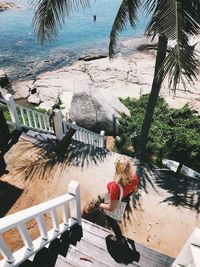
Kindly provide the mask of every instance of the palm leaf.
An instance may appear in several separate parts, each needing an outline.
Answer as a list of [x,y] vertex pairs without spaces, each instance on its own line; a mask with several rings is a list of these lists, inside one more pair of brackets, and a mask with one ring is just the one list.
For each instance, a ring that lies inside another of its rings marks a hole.
[[[181,80],[185,84],[185,80],[191,84],[196,78],[197,73],[197,69],[193,51],[189,45],[189,36],[192,35],[198,34],[200,29],[200,19],[197,15],[200,10],[200,5],[199,0],[188,1],[184,0],[166,0],[168,1],[157,0],[149,1],[151,0],[146,0],[146,4],[151,2],[151,4],[148,11],[153,11],[153,13],[153,15],[147,27],[146,31],[147,35],[162,35],[175,42],[174,48],[170,49],[170,52],[164,61],[163,65],[164,73],[164,78],[168,76],[170,84],[175,92],[177,85]],[[157,4],[153,10],[153,3]]]
[[123,0],[116,16],[111,30],[110,36],[109,51],[109,55],[111,59],[114,55],[115,53],[116,43],[117,45],[117,40],[119,33],[123,31],[125,27],[127,22],[129,21],[132,27],[135,28],[136,25],[135,24],[137,16],[137,10],[140,5],[141,5],[140,0]]
[[200,12],[200,0],[194,0],[190,1],[186,0],[169,0],[165,1],[161,0],[146,0],[144,5],[147,11],[151,13],[151,19],[146,29],[146,33],[150,35],[155,34],[165,35],[169,39],[175,40],[178,36],[192,34],[199,34],[200,22],[200,16],[198,15]]
[[169,81],[169,86],[173,88],[173,91],[176,91],[177,86],[181,81],[186,89],[186,81],[191,85],[194,81],[194,79],[197,79],[198,70],[196,65],[196,61],[192,50],[190,46],[179,49],[177,45],[175,47],[170,49],[170,51],[165,60],[163,64],[164,73],[163,78],[168,77]]
[[32,2],[33,10],[34,8],[33,26],[35,30],[38,41],[42,43],[46,40],[49,40],[56,37],[58,33],[58,31],[62,26],[64,23],[65,16],[69,16],[72,13],[82,8],[88,7],[90,3],[90,0],[33,0]]

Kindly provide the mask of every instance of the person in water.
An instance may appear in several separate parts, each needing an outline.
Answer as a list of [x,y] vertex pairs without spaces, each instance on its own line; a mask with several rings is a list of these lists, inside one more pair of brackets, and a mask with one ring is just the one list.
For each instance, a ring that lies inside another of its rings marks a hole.
[[[118,185],[118,184],[122,186],[123,190],[123,196],[122,201],[128,202],[129,198],[129,196],[137,191],[138,187],[138,177],[136,174],[132,164],[128,158],[123,156],[117,159],[115,163],[115,173],[112,181],[107,184],[107,188],[109,193],[109,204],[103,203],[100,204],[100,208],[104,209],[105,210],[112,211],[115,209],[120,196],[120,189]],[[119,224],[118,226],[118,222],[114,219],[106,215],[106,218],[115,235],[116,240],[119,242],[125,243],[126,239],[123,236]]]
[[93,16],[93,21],[96,21],[96,15]]

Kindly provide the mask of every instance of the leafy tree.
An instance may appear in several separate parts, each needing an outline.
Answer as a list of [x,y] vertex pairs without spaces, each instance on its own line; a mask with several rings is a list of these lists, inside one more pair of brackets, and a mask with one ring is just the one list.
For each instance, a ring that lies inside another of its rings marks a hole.
[[[158,36],[158,48],[156,60],[154,76],[151,90],[140,134],[140,155],[144,154],[148,140],[149,132],[153,118],[155,107],[159,94],[162,82],[165,77],[169,77],[169,84],[175,92],[178,83],[181,81],[185,84],[185,80],[190,83],[196,78],[197,70],[196,62],[191,48],[189,44],[189,36],[194,35],[199,33],[200,23],[200,0],[142,0],[122,0],[121,5],[114,21],[110,35],[109,56],[114,57],[116,42],[118,35],[125,27],[128,21],[134,29],[137,16],[137,12],[139,8],[144,8],[150,16],[150,20],[147,26],[146,34],[153,37]],[[43,42],[44,40],[53,38],[57,35],[59,28],[63,25],[65,16],[69,16],[73,12],[80,8],[89,7],[90,0],[33,0],[35,11],[33,22],[39,41]],[[170,49],[167,55],[168,40],[175,40],[175,45]]]
[[[199,13],[200,9],[200,0],[194,0],[189,1],[185,0],[147,0],[143,2],[143,6],[151,16],[150,20],[147,26],[146,34],[153,37],[158,36],[158,47],[154,75],[152,86],[143,122],[141,129],[139,142],[140,144],[140,155],[144,154],[148,140],[149,132],[153,118],[155,107],[164,78],[168,76],[169,80],[169,84],[175,92],[178,83],[181,81],[185,84],[185,80],[190,83],[196,78],[197,70],[196,62],[193,54],[193,50],[190,46],[188,36],[197,34],[199,33],[200,21]],[[141,6],[141,2],[137,0],[124,0],[122,3],[114,22],[111,33],[109,50],[111,58],[114,54],[114,49],[116,45],[116,40],[119,32],[123,30],[128,20],[134,28],[135,27],[136,9]],[[169,53],[167,53],[168,40],[175,40],[175,46],[169,49]]]
[[[191,167],[200,172],[200,164],[199,160],[200,156],[200,120],[195,111],[192,111],[187,105],[178,110],[170,108],[164,100],[159,97],[156,105],[149,136],[149,141],[147,145],[147,152],[150,157],[155,157],[159,159],[165,158],[169,158]],[[120,139],[117,143],[117,149],[119,152],[131,155],[132,153],[129,148],[132,144],[136,154],[139,147],[139,137],[142,121],[148,102],[149,95],[146,95],[137,100],[129,98],[121,100],[127,107],[130,111],[131,115],[130,117],[125,114],[121,114],[121,117],[119,121],[120,125],[119,129],[120,131]],[[130,137],[134,130],[135,134],[132,141]]]

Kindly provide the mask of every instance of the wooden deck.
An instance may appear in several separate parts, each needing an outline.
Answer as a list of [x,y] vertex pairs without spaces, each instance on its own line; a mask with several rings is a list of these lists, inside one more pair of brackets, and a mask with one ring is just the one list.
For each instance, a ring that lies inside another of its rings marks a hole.
[[57,261],[55,267],[66,267],[70,266],[83,267],[88,267],[92,266],[98,267],[102,267],[113,266],[111,267],[125,266],[156,267],[164,267],[171,266],[174,260],[174,259],[148,248],[138,244],[135,244],[136,250],[140,253],[140,257],[139,262],[135,261],[127,265],[121,263],[117,263],[111,256],[107,250],[106,246],[105,237],[112,232],[101,227],[84,220],[83,221],[83,236],[80,242],[77,243],[76,246],[70,245],[66,257],[58,255]]

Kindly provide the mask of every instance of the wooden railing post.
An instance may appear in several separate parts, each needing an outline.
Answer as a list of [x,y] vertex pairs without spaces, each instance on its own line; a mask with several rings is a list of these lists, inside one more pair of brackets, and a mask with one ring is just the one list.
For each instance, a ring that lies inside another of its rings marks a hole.
[[80,187],[79,183],[73,180],[72,180],[68,186],[68,193],[76,197],[75,200],[70,203],[71,205],[71,217],[77,220],[78,224],[81,225],[81,210],[80,193]]
[[19,119],[17,112],[16,105],[13,98],[11,94],[7,94],[6,96],[5,94],[5,99],[7,102],[8,109],[13,123],[16,125],[17,130],[21,130],[21,127]]
[[54,112],[54,118],[53,116],[54,123],[54,127],[56,138],[59,140],[57,141],[61,141],[62,140],[64,135],[63,131],[62,122],[62,115],[60,110],[56,109],[52,112]]

